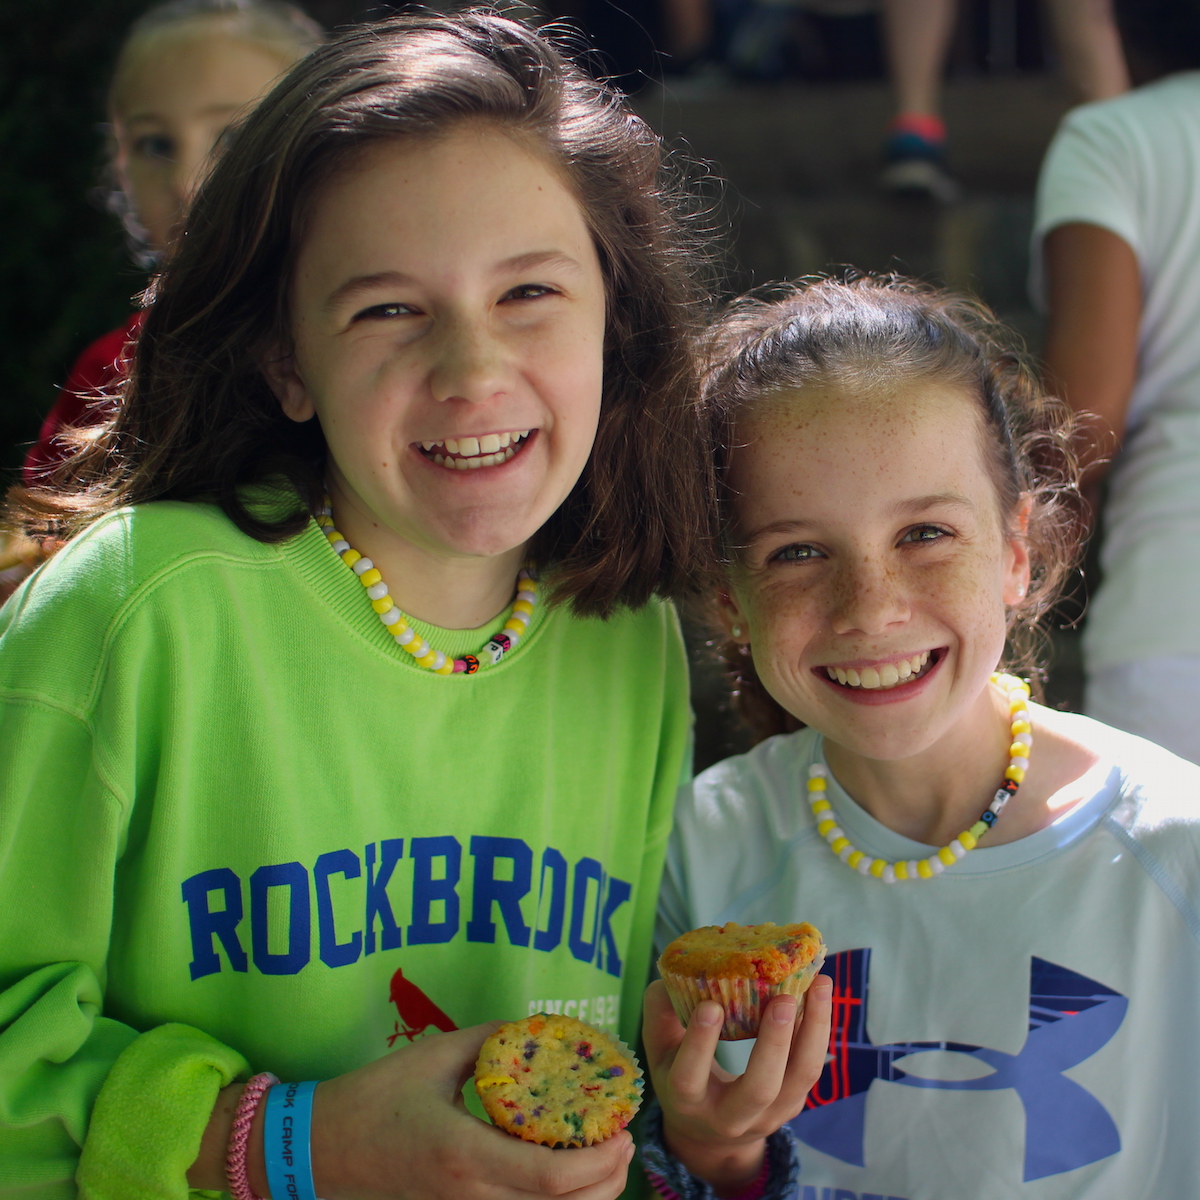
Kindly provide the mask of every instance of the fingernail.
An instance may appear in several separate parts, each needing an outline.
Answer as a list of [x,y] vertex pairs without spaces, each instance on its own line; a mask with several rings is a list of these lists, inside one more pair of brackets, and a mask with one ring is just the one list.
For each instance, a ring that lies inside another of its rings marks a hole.
[[625,1157],[627,1162],[633,1157],[635,1150],[634,1144],[631,1140],[628,1144],[625,1151]]
[[723,1009],[713,1001],[704,1001],[695,1011],[693,1015],[695,1020],[702,1026],[713,1026],[719,1024],[723,1019]]
[[789,1024],[794,1021],[796,1010],[796,1001],[794,997],[785,995],[777,998],[772,1006],[772,1014],[775,1021],[781,1024]]

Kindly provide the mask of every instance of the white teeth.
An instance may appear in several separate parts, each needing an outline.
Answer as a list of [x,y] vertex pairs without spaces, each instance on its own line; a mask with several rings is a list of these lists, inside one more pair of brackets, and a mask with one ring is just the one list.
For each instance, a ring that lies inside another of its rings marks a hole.
[[893,663],[883,664],[877,668],[868,666],[858,670],[849,668],[827,667],[827,674],[843,685],[868,689],[888,689],[921,673],[930,660],[931,652],[926,651],[909,659]]
[[434,462],[449,469],[467,470],[502,464],[512,458],[520,447],[522,439],[528,436],[529,431],[518,431],[499,434],[489,434],[478,437],[447,438],[444,442],[435,441],[419,443],[426,452],[436,449],[446,451],[445,455],[439,454],[433,455]]

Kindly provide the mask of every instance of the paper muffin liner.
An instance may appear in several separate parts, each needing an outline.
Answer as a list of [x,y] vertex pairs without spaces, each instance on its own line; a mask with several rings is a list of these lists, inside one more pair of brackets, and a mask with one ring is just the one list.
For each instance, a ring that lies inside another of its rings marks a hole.
[[797,1018],[803,1014],[807,990],[824,964],[827,949],[823,942],[817,954],[808,965],[775,984],[766,984],[749,977],[719,978],[676,974],[664,971],[660,959],[659,970],[666,985],[675,1011],[683,1025],[687,1025],[694,1010],[703,1000],[713,1000],[722,1005],[726,1016],[719,1039],[725,1041],[746,1040],[757,1036],[763,1010],[769,1000],[776,995],[787,994],[797,997]]

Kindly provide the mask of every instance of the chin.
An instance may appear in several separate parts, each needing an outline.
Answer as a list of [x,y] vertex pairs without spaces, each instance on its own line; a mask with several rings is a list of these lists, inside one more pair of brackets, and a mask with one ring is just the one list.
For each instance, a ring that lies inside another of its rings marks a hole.
[[520,527],[500,525],[499,527],[442,529],[437,532],[436,540],[453,554],[473,558],[494,558],[509,554],[524,547],[536,532],[538,527],[527,530],[523,522]]

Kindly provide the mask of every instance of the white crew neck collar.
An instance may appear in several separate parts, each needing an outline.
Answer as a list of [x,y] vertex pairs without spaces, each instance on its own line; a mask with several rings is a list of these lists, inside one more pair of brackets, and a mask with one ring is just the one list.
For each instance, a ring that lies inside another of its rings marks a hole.
[[[1066,850],[1092,831],[1121,798],[1123,774],[1118,766],[1104,755],[1075,782],[1084,797],[1047,826],[1026,837],[989,848],[984,841],[939,878],[986,874],[1031,865]],[[828,778],[827,796],[838,824],[855,847],[873,856],[893,861],[927,858],[939,848],[903,836],[879,822],[850,797],[830,771]],[[814,731],[807,764],[824,760],[824,736]],[[799,791],[803,789],[807,769],[797,774]],[[807,793],[800,796],[807,809]]]

